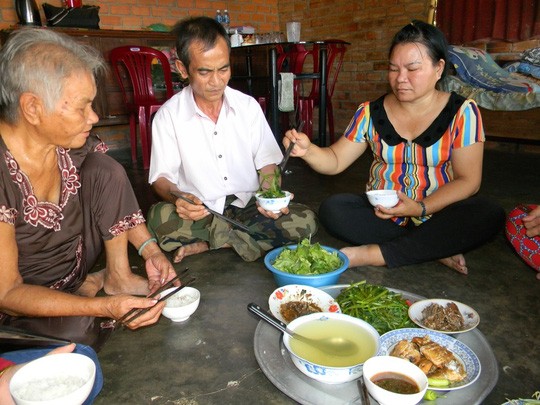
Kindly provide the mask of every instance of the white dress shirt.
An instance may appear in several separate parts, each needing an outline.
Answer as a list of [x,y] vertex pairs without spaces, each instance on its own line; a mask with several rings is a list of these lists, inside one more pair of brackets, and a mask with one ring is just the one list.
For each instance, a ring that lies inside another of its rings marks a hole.
[[149,179],[150,185],[162,176],[177,185],[180,190],[197,196],[210,208],[218,212],[223,213],[226,196],[234,194],[237,198],[232,204],[243,209],[259,187],[258,170],[267,165],[280,162],[283,155],[259,105],[254,98],[231,88],[227,87],[224,94],[224,101],[216,124],[196,106],[191,86],[187,86],[163,105],[155,115],[152,126],[152,143]]

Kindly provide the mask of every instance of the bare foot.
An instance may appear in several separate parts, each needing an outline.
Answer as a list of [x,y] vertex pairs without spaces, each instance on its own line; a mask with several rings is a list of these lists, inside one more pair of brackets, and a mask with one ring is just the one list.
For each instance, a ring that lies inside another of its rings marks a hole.
[[88,297],[95,297],[100,290],[104,287],[105,269],[96,272],[88,274],[86,279],[80,287],[76,292],[77,295]]
[[115,274],[109,274],[109,272],[105,272],[104,289],[108,295],[125,294],[146,296],[149,292],[148,283],[147,279],[138,275],[131,273],[128,275],[121,277]]
[[458,254],[451,257],[440,259],[439,262],[452,269],[462,274],[468,275],[468,270],[464,256],[462,254]]
[[386,264],[383,257],[378,245],[361,245],[363,246],[347,247],[340,249],[349,259],[349,268],[368,265],[377,266],[383,266]]
[[173,263],[178,263],[182,261],[185,257],[201,253],[209,250],[209,246],[207,242],[197,242],[180,247],[175,253],[173,259]]

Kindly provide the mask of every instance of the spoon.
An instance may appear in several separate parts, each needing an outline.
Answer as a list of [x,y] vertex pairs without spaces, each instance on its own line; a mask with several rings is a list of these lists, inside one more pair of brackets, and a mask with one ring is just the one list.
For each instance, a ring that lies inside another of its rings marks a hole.
[[327,354],[338,356],[349,356],[358,352],[358,346],[350,340],[340,337],[331,337],[319,339],[313,339],[299,334],[292,331],[282,322],[273,316],[273,315],[256,304],[250,303],[247,307],[249,311],[282,332],[287,334],[292,338],[302,342]]

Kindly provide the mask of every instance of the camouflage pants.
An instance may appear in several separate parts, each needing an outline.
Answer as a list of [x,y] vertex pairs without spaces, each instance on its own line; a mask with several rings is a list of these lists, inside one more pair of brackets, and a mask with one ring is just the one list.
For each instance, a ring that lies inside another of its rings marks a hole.
[[177,215],[175,205],[170,203],[162,202],[155,204],[150,208],[147,218],[147,225],[150,232],[164,251],[171,252],[182,246],[197,242],[207,241],[210,249],[218,249],[229,245],[246,261],[254,261],[273,248],[291,243],[297,243],[304,238],[316,233],[318,225],[315,213],[306,206],[301,204],[290,203],[289,208],[290,213],[275,220],[268,218],[258,213],[254,197],[244,209],[229,205],[225,208],[224,215],[240,222],[249,227],[250,233],[237,229],[222,219],[210,215],[198,221],[184,220]]

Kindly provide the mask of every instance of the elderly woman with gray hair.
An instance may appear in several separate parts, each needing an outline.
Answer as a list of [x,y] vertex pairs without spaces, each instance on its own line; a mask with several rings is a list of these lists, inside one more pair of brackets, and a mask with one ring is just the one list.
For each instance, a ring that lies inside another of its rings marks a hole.
[[[118,319],[132,309],[149,308],[148,312],[126,326],[133,329],[156,323],[164,305],[154,299],[142,297],[176,276],[174,269],[147,231],[144,218],[125,172],[117,162],[103,153],[106,149],[103,143],[89,133],[98,118],[91,105],[96,95],[96,76],[105,71],[105,62],[95,50],[79,44],[68,37],[45,29],[25,28],[14,32],[0,51],[0,244],[0,324],[60,337],[99,348],[107,334],[100,327],[100,318]],[[145,260],[148,279],[132,273],[128,258],[128,243],[133,244]],[[104,249],[107,265],[104,270],[88,274]],[[96,296],[103,289],[105,293]]]

